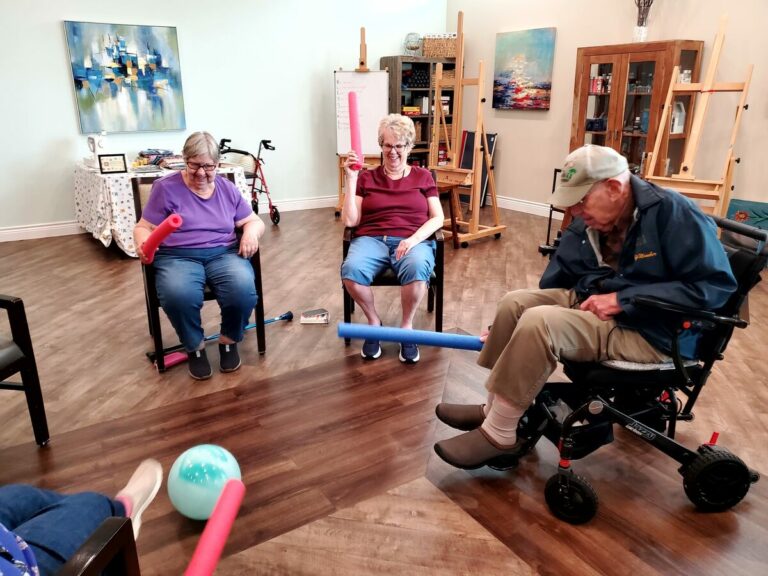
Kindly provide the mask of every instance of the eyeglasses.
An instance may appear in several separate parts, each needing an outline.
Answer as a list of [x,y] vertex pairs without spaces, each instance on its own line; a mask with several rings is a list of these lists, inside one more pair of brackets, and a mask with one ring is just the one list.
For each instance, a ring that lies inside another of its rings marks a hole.
[[202,164],[194,162],[187,162],[186,164],[187,168],[193,172],[197,172],[201,167],[206,172],[212,172],[217,168],[216,164]]
[[387,144],[382,144],[380,145],[383,151],[390,152],[394,148],[397,152],[401,152],[405,149],[409,147],[409,146],[410,145],[406,144],[399,143],[395,145]]

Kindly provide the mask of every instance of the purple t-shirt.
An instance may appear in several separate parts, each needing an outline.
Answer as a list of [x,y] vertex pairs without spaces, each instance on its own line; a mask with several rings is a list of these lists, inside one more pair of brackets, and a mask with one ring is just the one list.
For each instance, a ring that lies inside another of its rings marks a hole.
[[234,184],[227,179],[217,174],[214,181],[215,188],[211,198],[202,199],[189,189],[184,182],[181,173],[177,172],[154,181],[149,199],[142,212],[142,218],[156,226],[172,213],[180,215],[183,220],[182,226],[163,241],[161,246],[172,247],[203,248],[227,246],[235,242],[235,223],[248,217],[253,211]]
[[372,236],[387,235],[403,237],[409,237],[429,219],[428,197],[438,197],[438,192],[431,173],[426,169],[414,166],[408,175],[398,180],[392,180],[385,175],[383,167],[379,167],[361,172],[358,178],[356,194],[362,197],[361,214],[360,222],[355,230],[355,236]]

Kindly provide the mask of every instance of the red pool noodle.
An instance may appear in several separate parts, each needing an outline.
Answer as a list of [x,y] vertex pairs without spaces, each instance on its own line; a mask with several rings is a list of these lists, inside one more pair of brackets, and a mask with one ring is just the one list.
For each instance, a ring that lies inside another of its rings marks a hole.
[[182,217],[177,214],[171,214],[158,226],[152,232],[142,245],[142,249],[146,257],[148,265],[152,263],[156,251],[162,241],[170,234],[179,228],[182,224]]
[[213,574],[245,494],[245,486],[241,480],[231,479],[227,482],[201,535],[192,558],[183,576],[209,576]]
[[356,153],[358,158],[358,162],[350,167],[354,170],[360,170],[362,167],[363,157],[362,153],[357,96],[356,92],[350,91],[348,95],[349,118],[351,142],[351,147]]

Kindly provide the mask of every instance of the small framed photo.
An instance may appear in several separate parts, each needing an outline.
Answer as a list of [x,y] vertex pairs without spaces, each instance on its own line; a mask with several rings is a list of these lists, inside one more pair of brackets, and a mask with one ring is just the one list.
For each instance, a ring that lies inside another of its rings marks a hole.
[[100,173],[106,174],[127,173],[127,163],[125,154],[99,154],[98,156]]

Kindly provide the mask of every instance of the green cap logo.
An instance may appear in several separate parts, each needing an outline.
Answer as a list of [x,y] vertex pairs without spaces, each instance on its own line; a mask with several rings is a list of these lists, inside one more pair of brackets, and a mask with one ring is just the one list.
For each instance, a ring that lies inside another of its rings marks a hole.
[[561,179],[564,182],[569,182],[572,178],[577,172],[577,169],[572,167],[568,170],[564,172],[563,173]]

